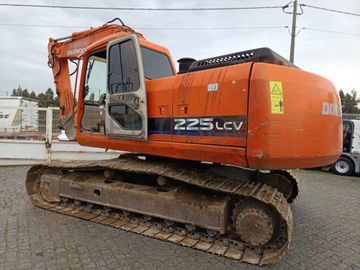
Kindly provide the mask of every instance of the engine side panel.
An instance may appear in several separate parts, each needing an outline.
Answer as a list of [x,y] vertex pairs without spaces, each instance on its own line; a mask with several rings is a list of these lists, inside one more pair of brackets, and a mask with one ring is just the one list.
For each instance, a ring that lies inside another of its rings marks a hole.
[[[331,82],[319,76],[293,68],[261,63],[247,63],[174,76],[155,80],[147,81],[147,89],[149,124],[149,141],[107,137],[99,134],[85,134],[78,131],[77,140],[82,145],[141,153],[183,159],[209,161],[230,164],[257,169],[279,169],[316,167],[333,163],[340,156],[342,131],[341,118],[338,95]],[[280,82],[282,90],[281,105],[276,103],[281,100],[270,94],[270,86],[279,85]],[[233,130],[242,122],[240,130]],[[282,113],[276,113],[281,106]],[[229,132],[225,127],[232,128]]]
[[246,64],[184,74],[177,76],[174,82],[173,107],[173,124],[172,128],[173,136],[173,141],[177,142],[207,144],[229,146],[246,147],[246,141],[247,109],[248,85],[248,81],[250,76],[251,63]]
[[311,73],[292,68],[255,62],[252,72],[249,99],[249,116],[247,157],[251,168],[263,169],[280,168],[296,168],[316,167],[331,164],[340,155],[342,146],[342,133],[340,101],[334,85],[330,81]]

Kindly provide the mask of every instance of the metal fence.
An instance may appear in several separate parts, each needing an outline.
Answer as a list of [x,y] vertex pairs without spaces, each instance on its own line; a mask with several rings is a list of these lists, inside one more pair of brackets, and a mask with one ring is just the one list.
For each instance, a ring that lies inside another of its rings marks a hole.
[[360,120],[360,114],[359,114],[343,113],[342,116],[343,114],[343,119],[350,120]]
[[58,126],[59,116],[59,108],[55,107],[43,108],[34,107],[29,112],[29,107],[22,108],[0,105],[0,166],[19,165],[26,165],[40,163],[53,160],[99,160],[116,158],[123,152],[101,148],[96,148],[79,145],[76,141],[62,141],[57,138],[60,133]]
[[[60,110],[58,107],[38,108],[21,107],[1,106],[0,115],[0,139],[16,139],[45,140],[51,142],[53,137],[60,135],[60,130],[58,126],[60,114]],[[354,119],[360,119],[360,114],[343,113],[343,119],[351,120]]]
[[0,119],[0,138],[7,139],[15,139],[46,140],[47,136],[51,136],[49,142],[52,136],[56,136],[60,134],[60,130],[58,126],[60,112],[58,107],[37,108],[5,106],[1,106]]

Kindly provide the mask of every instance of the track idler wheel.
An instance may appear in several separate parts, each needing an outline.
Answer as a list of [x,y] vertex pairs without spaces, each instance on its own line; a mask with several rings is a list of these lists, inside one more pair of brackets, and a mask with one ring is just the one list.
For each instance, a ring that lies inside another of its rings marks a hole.
[[262,246],[270,242],[275,237],[278,232],[279,225],[275,214],[267,205],[260,202],[254,201],[245,201],[247,202],[240,203],[236,205],[233,214],[233,224],[237,235],[244,241],[248,244],[252,246]]
[[287,200],[291,204],[297,196],[299,192],[299,188],[298,183],[295,177],[294,172],[286,171],[271,171],[271,173],[262,173],[258,172],[257,179],[259,181],[262,183],[278,189],[283,195]]

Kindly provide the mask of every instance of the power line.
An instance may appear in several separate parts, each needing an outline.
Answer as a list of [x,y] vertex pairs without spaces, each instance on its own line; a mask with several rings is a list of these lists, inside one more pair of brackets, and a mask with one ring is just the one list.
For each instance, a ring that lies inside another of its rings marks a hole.
[[[89,6],[73,6],[51,5],[29,4],[20,4],[0,3],[0,6],[11,7],[41,8],[71,9],[96,10],[111,10],[134,11],[225,11],[246,10],[269,9],[275,9],[279,8],[283,9],[289,6],[287,5],[283,6],[278,5],[268,6],[255,6],[233,7],[215,7],[193,8],[160,8],[138,7],[111,7]],[[358,16],[360,17],[360,13],[355,13],[322,7],[305,4],[300,4],[299,7],[307,7],[315,9],[327,11],[334,12],[347,15]]]
[[304,27],[306,28],[302,28],[302,30],[308,30],[313,31],[324,32],[337,34],[348,35],[356,36],[360,36],[360,33],[353,33],[345,32],[335,31],[323,29],[312,28]]
[[134,29],[151,30],[198,30],[238,30],[257,29],[279,29],[286,28],[286,26],[248,26],[246,27],[162,27],[158,28],[154,27],[134,27]]
[[[245,29],[243,30],[250,29],[275,29],[286,28],[286,26],[246,26],[244,27],[133,27],[134,29],[143,30],[240,30]],[[4,23],[0,23],[0,26],[21,27],[37,27],[42,28],[40,27],[47,28],[90,28],[89,26],[71,25],[50,25],[28,24],[18,24]]]
[[[177,30],[181,31],[182,30],[187,31],[206,30],[204,31],[211,30],[238,30],[261,29],[288,29],[288,26],[245,26],[243,27],[133,27],[134,29],[139,30]],[[82,28],[87,29],[91,26],[71,25],[51,25],[29,24],[20,24],[4,23],[0,23],[0,26],[19,27],[25,27],[48,28]],[[360,33],[353,33],[337,31],[307,27],[305,27],[300,29],[302,30],[317,31],[337,34],[357,36],[360,36]]]
[[18,27],[31,27],[48,28],[91,28],[87,26],[78,26],[72,25],[74,26],[68,25],[47,25],[29,24],[18,24],[4,23],[0,23],[0,26]]
[[304,4],[300,4],[300,6],[307,7],[315,9],[327,11],[343,14],[349,15],[356,16],[360,17],[360,14],[359,13],[355,13],[349,12],[338,10],[327,8],[316,6]]
[[67,9],[71,9],[94,10],[111,10],[134,11],[224,11],[245,10],[268,9],[272,9],[283,8],[283,6],[255,6],[233,7],[225,7],[191,8],[159,8],[137,7],[110,7],[88,6],[73,6],[51,5],[27,4],[18,4],[0,3],[0,6],[13,7],[39,8],[46,8]]

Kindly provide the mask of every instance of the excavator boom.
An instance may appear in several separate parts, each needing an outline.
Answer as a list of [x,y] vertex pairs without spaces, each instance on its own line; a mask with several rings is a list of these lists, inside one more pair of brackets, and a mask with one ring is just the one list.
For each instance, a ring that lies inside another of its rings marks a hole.
[[[74,128],[74,123],[73,118],[75,114],[76,100],[74,96],[76,96],[77,81],[80,61],[87,47],[110,35],[117,33],[124,33],[128,34],[135,33],[135,31],[125,25],[109,24],[115,20],[107,23],[102,26],[79,32],[75,32],[70,36],[58,38],[50,38],[48,45],[48,65],[52,70],[57,94],[59,98],[60,113],[61,113],[60,125],[63,129],[67,119],[67,124],[66,129]],[[69,66],[69,61],[75,64],[76,68],[75,71],[70,74]],[[74,89],[72,88],[71,81],[71,76],[76,75]],[[136,33],[139,38],[144,38],[140,33]],[[70,118],[73,121],[69,121]]]

